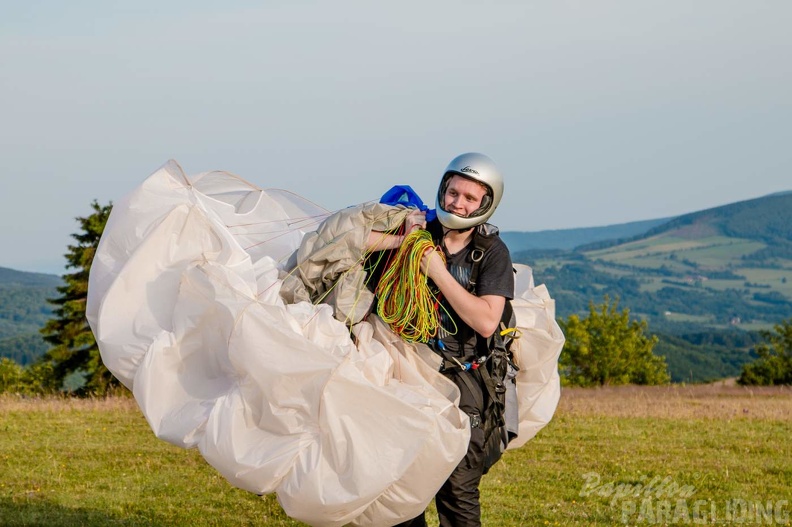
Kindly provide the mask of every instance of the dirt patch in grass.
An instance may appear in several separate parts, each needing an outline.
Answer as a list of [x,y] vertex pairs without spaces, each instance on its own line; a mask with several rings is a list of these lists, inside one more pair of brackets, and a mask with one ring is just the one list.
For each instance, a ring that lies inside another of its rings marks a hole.
[[139,411],[137,403],[132,396],[115,396],[103,398],[80,398],[61,396],[30,397],[11,394],[0,394],[0,415],[7,412],[16,412],[26,410],[34,410],[40,412],[57,412],[67,410],[92,411]]
[[792,420],[792,387],[786,386],[764,387],[742,387],[728,381],[704,385],[632,386],[589,388],[563,388],[557,415],[582,416],[645,417],[666,418]]

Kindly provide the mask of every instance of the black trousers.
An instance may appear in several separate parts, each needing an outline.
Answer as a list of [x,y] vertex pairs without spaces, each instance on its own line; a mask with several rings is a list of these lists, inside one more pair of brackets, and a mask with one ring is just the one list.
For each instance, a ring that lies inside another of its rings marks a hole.
[[[471,437],[466,454],[435,496],[435,502],[441,527],[479,527],[481,515],[479,485],[483,473],[484,457],[484,431],[481,427],[485,404],[485,397],[481,379],[477,372],[460,372],[451,373],[449,377],[460,388],[460,409],[469,415],[471,422]],[[414,519],[401,523],[397,527],[426,527],[425,512]]]

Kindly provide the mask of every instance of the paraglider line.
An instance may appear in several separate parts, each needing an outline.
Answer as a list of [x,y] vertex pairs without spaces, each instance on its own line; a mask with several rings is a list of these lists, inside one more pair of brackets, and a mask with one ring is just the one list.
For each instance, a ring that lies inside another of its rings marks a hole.
[[393,260],[384,271],[376,289],[378,298],[377,313],[383,321],[387,323],[395,333],[408,342],[426,342],[431,338],[436,336],[440,326],[439,313],[440,301],[428,285],[428,278],[421,270],[421,261],[426,251],[433,251],[433,256],[438,255],[445,265],[445,258],[442,252],[437,250],[430,234],[424,230],[417,230],[407,236],[399,248]]

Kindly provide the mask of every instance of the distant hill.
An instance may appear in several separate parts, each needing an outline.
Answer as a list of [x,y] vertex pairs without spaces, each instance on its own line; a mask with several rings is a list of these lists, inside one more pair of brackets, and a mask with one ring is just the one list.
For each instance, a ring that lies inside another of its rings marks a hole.
[[513,254],[515,261],[532,264],[537,283],[546,283],[556,302],[557,316],[566,317],[573,313],[587,314],[589,302],[601,303],[605,295],[616,299],[634,315],[648,321],[649,331],[662,335],[659,350],[667,354],[673,379],[702,380],[738,374],[742,364],[752,358],[749,352],[757,338],[756,332],[792,317],[792,193],[785,192],[695,212],[674,218],[627,238],[591,242],[566,251],[531,250]]
[[[693,226],[705,226],[723,235],[742,238],[758,239],[770,242],[792,240],[792,225],[789,221],[792,216],[792,193],[783,193],[739,202],[681,216],[648,231],[645,236],[652,236],[672,231],[679,234]],[[695,237],[695,230],[689,235]]]
[[526,232],[512,231],[501,232],[501,237],[512,253],[517,253],[522,251],[540,249],[557,249],[570,250],[581,245],[602,241],[609,241],[635,237],[666,223],[670,219],[664,219],[648,220],[618,224],[607,226]]
[[622,237],[613,237],[609,240],[593,240],[577,247],[581,252],[607,248],[654,237],[671,237],[695,240],[721,235],[727,237],[761,241],[767,244],[785,246],[792,244],[792,224],[789,220],[792,216],[792,192],[783,192],[687,214],[662,222],[642,232],[636,232],[629,240]]
[[28,364],[46,351],[48,346],[39,334],[39,330],[51,316],[51,306],[46,299],[58,297],[56,288],[62,284],[61,278],[54,275],[26,272],[0,267],[0,357],[9,357],[22,364]]
[[0,267],[0,285],[8,285],[13,284],[29,286],[57,286],[61,285],[62,281],[61,277],[49,274],[20,271],[4,267]]
[[[778,321],[778,315],[792,316],[792,310],[785,312],[786,304],[792,302],[792,193],[782,193],[726,205],[688,214],[672,219],[625,240],[604,240],[578,246],[574,250],[549,254],[540,250],[516,254],[515,259],[534,265],[537,275],[549,270],[548,280],[560,280],[554,290],[580,296],[586,292],[617,293],[624,300],[628,289],[648,295],[642,303],[662,300],[663,310],[713,318],[713,324],[750,320],[770,324]],[[566,308],[574,312],[585,309],[588,299],[583,302],[568,302]],[[713,313],[718,300],[722,301],[722,312],[731,306],[729,314]],[[721,298],[707,301],[708,295],[731,295],[735,298]],[[709,305],[705,308],[696,306],[705,300]],[[743,300],[735,304],[736,297]]]

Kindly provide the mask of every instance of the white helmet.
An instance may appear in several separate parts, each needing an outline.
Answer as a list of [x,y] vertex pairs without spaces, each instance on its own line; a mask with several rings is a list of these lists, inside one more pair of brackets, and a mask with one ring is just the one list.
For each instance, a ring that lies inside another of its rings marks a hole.
[[[488,157],[479,153],[465,153],[454,158],[447,167],[439,185],[436,201],[436,214],[441,224],[449,229],[466,230],[484,223],[491,217],[500,202],[503,192],[503,178],[495,163]],[[443,208],[444,196],[449,180],[456,175],[481,183],[487,191],[479,208],[468,216],[464,217],[448,212]]]

